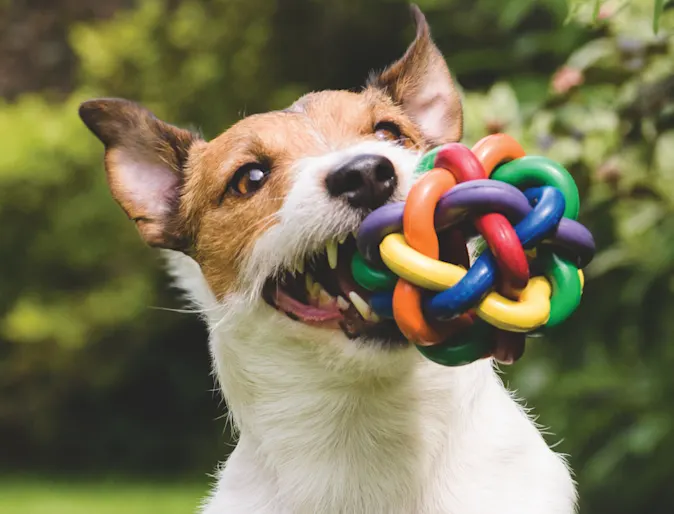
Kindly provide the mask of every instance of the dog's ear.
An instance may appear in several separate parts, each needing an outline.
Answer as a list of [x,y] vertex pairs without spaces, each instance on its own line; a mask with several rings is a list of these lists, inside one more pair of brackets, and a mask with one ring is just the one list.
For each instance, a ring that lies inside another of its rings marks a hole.
[[368,85],[384,90],[397,104],[401,105],[410,118],[418,125],[427,141],[435,145],[461,140],[463,125],[461,100],[443,56],[431,38],[428,24],[422,12],[416,5],[412,5],[411,10],[416,26],[416,37],[402,58],[395,62],[379,74],[370,77]]
[[119,99],[98,99],[85,102],[80,106],[79,114],[86,125],[105,145],[105,164],[108,183],[113,196],[127,214],[135,223],[143,239],[151,246],[186,251],[188,244],[186,235],[182,233],[177,218],[181,187],[184,179],[184,168],[191,147],[198,137],[190,132],[170,125],[158,119],[148,110],[133,102]]

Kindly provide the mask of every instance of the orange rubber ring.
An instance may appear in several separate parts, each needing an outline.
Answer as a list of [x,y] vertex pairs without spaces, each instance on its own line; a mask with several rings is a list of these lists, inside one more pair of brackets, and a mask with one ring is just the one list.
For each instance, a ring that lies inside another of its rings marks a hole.
[[506,134],[493,134],[485,137],[478,141],[471,149],[484,168],[488,178],[498,166],[508,161],[523,157],[527,154],[519,143],[513,138]]
[[435,168],[425,174],[413,187],[408,196],[403,214],[403,231],[406,240],[411,247],[423,254],[434,259],[439,259],[439,243],[434,227],[434,214],[437,203],[444,193],[448,191],[458,183],[453,173],[441,168]]
[[399,279],[393,293],[393,308],[394,318],[400,330],[407,339],[420,346],[431,346],[445,341],[455,334],[467,328],[473,324],[475,317],[474,311],[469,311],[449,321],[433,323],[433,327],[427,323],[421,312],[422,290],[403,279]]
[[422,296],[421,289],[408,282],[403,279],[399,279],[394,289],[393,296],[393,310],[394,318],[400,330],[407,339],[419,345],[427,345],[436,344],[440,342],[444,339],[443,335],[434,330],[424,319],[421,309]]
[[[439,244],[433,222],[436,205],[442,195],[456,185],[457,181],[453,174],[441,168],[436,168],[426,173],[412,188],[408,196],[403,216],[403,225],[405,238],[414,249],[437,260],[439,256]],[[393,293],[393,309],[394,317],[399,328],[406,338],[420,345],[436,344],[446,339],[445,330],[438,331],[429,325],[423,316],[422,305],[422,294],[421,289],[402,279],[399,279]],[[447,321],[441,325],[448,325]]]

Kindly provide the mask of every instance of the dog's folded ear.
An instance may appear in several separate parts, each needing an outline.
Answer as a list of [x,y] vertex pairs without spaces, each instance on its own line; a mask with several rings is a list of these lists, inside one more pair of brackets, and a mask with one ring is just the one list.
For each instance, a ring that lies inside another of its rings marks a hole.
[[443,56],[431,38],[429,27],[424,15],[416,5],[412,5],[411,10],[416,26],[416,38],[407,50],[403,57],[378,74],[373,74],[368,81],[368,86],[379,88],[386,92],[397,104],[401,105],[407,114],[419,127],[428,142],[435,145],[461,140],[463,124],[461,100]]
[[184,179],[184,169],[191,147],[199,138],[190,132],[170,125],[158,119],[148,110],[133,102],[120,99],[98,99],[85,102],[80,106],[79,113],[85,124],[105,145],[105,164],[109,186],[114,197],[126,213],[135,223],[142,237],[149,245],[183,251],[188,248],[188,239],[181,229],[177,217],[181,190]]

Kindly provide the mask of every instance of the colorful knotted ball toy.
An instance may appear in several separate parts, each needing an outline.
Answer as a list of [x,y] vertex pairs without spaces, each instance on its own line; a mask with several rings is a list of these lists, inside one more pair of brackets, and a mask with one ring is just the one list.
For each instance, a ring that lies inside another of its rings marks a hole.
[[[423,157],[416,172],[420,176],[411,189],[406,202],[388,204],[372,212],[363,222],[357,236],[357,248],[351,266],[353,277],[364,288],[373,292],[370,298],[371,309],[380,317],[394,319],[401,331],[427,358],[446,366],[459,366],[489,356],[510,364],[522,356],[526,334],[564,321],[579,305],[583,287],[583,269],[595,254],[594,240],[589,230],[576,221],[579,211],[579,193],[573,178],[560,164],[540,156],[528,156],[514,139],[504,134],[486,136],[471,149],[459,143],[447,144],[432,150]],[[474,241],[473,262],[469,253],[469,240]]]

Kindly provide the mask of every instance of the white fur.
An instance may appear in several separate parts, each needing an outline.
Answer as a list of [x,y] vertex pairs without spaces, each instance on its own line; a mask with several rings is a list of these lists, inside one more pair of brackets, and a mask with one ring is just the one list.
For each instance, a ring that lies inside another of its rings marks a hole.
[[326,174],[359,154],[376,154],[385,156],[394,164],[399,184],[390,201],[402,201],[411,187],[412,172],[419,156],[394,144],[381,141],[368,141],[322,155],[303,159],[296,164],[294,184],[277,216],[276,223],[259,238],[247,263],[246,270],[242,279],[244,287],[251,284],[250,293],[257,298],[265,280],[283,268],[295,269],[298,263],[308,255],[322,250],[328,240],[337,238],[358,229],[363,219],[363,214],[351,208],[345,200],[331,198],[324,185]]
[[387,350],[364,340],[349,341],[341,332],[310,327],[286,318],[260,300],[258,293],[264,279],[282,267],[292,267],[305,252],[317,251],[326,240],[358,228],[360,217],[324,192],[321,178],[328,169],[355,152],[382,152],[394,162],[400,179],[399,199],[406,194],[416,156],[384,143],[371,143],[297,163],[295,183],[272,227],[258,239],[241,279],[241,289],[222,302],[216,302],[196,263],[182,254],[170,254],[171,267],[180,285],[201,310],[210,330],[210,345],[217,377],[240,435],[238,445],[218,475],[217,485],[201,512],[207,514],[570,514],[575,511],[575,488],[565,462],[547,446],[531,420],[504,387],[487,359],[461,368],[445,368],[423,359],[414,348]]

